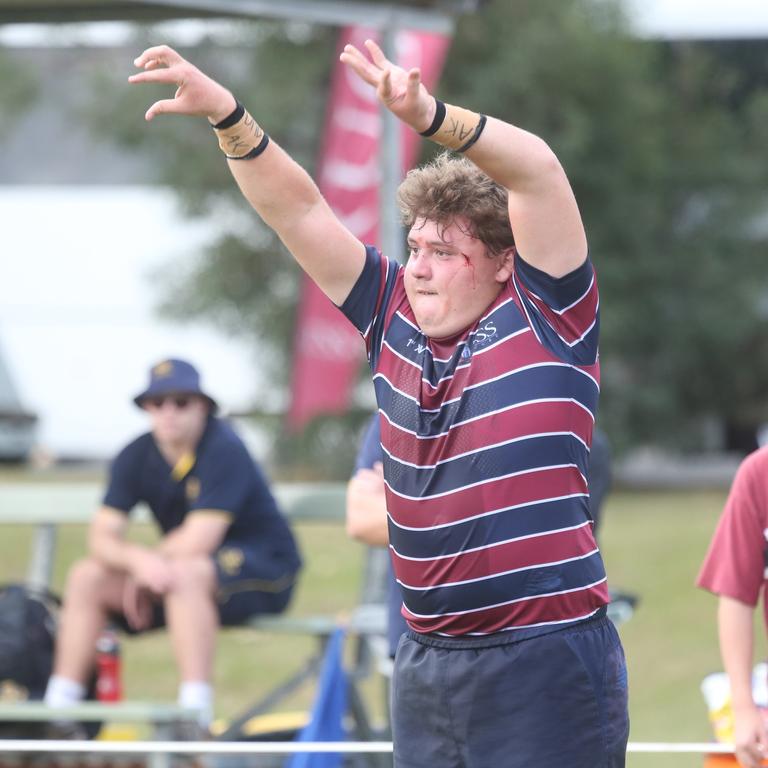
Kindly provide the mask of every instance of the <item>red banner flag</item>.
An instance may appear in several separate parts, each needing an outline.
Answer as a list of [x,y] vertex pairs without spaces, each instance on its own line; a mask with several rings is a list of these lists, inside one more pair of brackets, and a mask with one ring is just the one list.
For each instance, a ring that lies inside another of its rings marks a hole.
[[[347,41],[364,51],[364,39],[378,39],[376,30],[355,26],[341,30],[326,118],[324,137],[318,172],[319,188],[333,210],[350,231],[364,243],[378,244],[380,208],[379,204],[381,113],[374,91],[337,59]],[[358,332],[311,280],[304,277],[294,345],[294,358],[288,426],[296,432],[316,415],[323,413],[343,413],[347,408],[363,356],[363,346]],[[450,41],[446,35],[408,31],[396,34],[397,62],[406,69],[419,67],[426,87],[431,91],[439,77]],[[419,136],[406,126],[402,126],[402,175],[415,163]]]

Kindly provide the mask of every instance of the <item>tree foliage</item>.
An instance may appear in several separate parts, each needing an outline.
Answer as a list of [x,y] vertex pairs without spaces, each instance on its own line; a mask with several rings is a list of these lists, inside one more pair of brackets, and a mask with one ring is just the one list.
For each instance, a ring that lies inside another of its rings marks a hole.
[[6,135],[15,121],[34,103],[39,91],[38,84],[31,72],[12,60],[0,50],[0,139]]
[[556,150],[569,175],[582,210],[601,286],[603,395],[601,405],[603,422],[615,443],[654,442],[694,448],[702,440],[702,424],[712,418],[735,422],[757,418],[768,391],[767,337],[764,320],[766,290],[761,267],[766,236],[757,236],[754,221],[768,210],[768,145],[766,134],[768,79],[740,60],[738,47],[654,43],[631,38],[616,2],[534,0],[509,4],[497,2],[461,25],[443,84],[445,95],[519,124],[544,137]]
[[[640,41],[630,35],[617,0],[494,0],[475,15],[460,19],[439,92],[442,98],[498,116],[540,134],[557,152],[569,175],[581,207],[601,285],[603,390],[601,421],[616,445],[650,442],[692,447],[700,444],[704,422],[754,422],[764,417],[764,393],[768,391],[768,334],[765,329],[767,294],[760,267],[767,234],[754,224],[768,207],[768,64],[745,43],[730,46]],[[154,96],[148,89],[122,89],[118,99],[104,97],[115,90],[107,77],[91,115],[96,125],[124,144],[152,154],[159,182],[173,186],[190,215],[209,214],[226,223],[225,234],[209,251],[188,262],[181,278],[171,282],[165,309],[177,317],[204,316],[270,350],[275,384],[286,384],[299,273],[271,233],[246,209],[206,130],[195,121],[166,118],[147,126],[139,118]],[[336,30],[271,24],[252,25],[253,45],[230,50],[204,46],[189,53],[190,58],[231,87],[277,138],[311,172],[317,151]]]

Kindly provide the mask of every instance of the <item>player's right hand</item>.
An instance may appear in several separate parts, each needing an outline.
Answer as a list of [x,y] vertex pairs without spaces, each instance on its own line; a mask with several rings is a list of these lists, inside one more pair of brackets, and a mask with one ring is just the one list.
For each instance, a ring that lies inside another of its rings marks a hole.
[[144,588],[159,596],[166,594],[173,585],[173,569],[166,558],[154,551],[142,548],[134,552],[130,570],[130,575],[139,587]]
[[159,114],[171,113],[189,115],[206,116],[213,125],[225,118],[235,109],[236,101],[232,93],[202,72],[167,45],[149,47],[134,60],[134,64],[145,71],[129,76],[128,81],[133,84],[148,83],[161,83],[176,86],[174,98],[156,101],[145,113],[145,119],[150,120]]
[[768,731],[760,711],[755,706],[735,713],[735,726],[734,739],[735,753],[740,765],[746,768],[761,768],[764,758],[768,758]]

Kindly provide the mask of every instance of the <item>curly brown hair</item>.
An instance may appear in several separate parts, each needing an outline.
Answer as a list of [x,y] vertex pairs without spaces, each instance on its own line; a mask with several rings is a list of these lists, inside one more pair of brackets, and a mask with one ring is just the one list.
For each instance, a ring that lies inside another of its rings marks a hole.
[[507,191],[465,157],[458,158],[445,151],[425,165],[410,171],[398,189],[398,203],[402,223],[409,228],[420,218],[431,220],[445,227],[450,226],[458,217],[467,220],[470,226],[468,234],[482,241],[492,255],[498,255],[514,245],[514,238],[509,220]]

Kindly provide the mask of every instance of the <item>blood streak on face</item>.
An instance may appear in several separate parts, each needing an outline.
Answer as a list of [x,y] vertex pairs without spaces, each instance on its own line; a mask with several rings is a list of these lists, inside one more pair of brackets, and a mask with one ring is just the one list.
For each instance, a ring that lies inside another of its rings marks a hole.
[[477,287],[476,276],[474,265],[468,255],[462,252],[461,255],[464,259],[465,264],[463,265],[467,268],[471,270],[472,278],[472,287],[474,291]]

